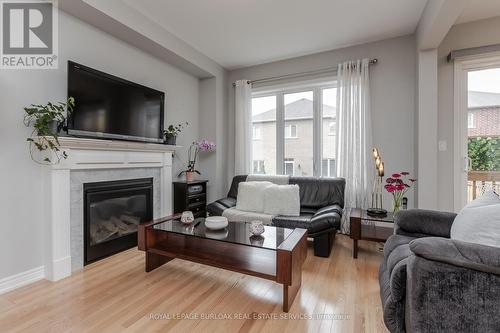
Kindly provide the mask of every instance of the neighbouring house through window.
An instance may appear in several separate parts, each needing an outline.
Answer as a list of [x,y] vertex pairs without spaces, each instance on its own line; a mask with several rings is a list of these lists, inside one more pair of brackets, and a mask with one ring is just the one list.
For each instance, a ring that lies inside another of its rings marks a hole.
[[265,161],[263,160],[253,160],[253,174],[265,174]]
[[285,126],[285,138],[297,138],[297,125],[293,124],[289,124]]
[[261,128],[259,126],[255,125],[253,127],[253,139],[255,140],[262,139],[261,132]]
[[475,128],[475,124],[474,113],[470,112],[468,114],[468,128]]
[[325,177],[335,177],[336,175],[336,163],[335,159],[323,159],[322,162],[322,176]]
[[[335,176],[336,138],[336,82],[332,78],[323,82],[294,86],[292,90],[282,86],[267,87],[260,89],[254,87],[252,97],[252,121],[253,131],[252,150],[253,169],[254,173],[276,174],[284,174],[298,176],[318,176],[331,177]],[[323,160],[328,160],[326,166],[323,165]]]
[[330,121],[332,122],[329,122],[328,127],[328,135],[332,136],[335,135],[336,128],[334,127],[336,127],[336,123],[334,121]]
[[293,158],[285,158],[284,163],[284,174],[286,175],[293,176],[294,174],[294,169],[295,163]]

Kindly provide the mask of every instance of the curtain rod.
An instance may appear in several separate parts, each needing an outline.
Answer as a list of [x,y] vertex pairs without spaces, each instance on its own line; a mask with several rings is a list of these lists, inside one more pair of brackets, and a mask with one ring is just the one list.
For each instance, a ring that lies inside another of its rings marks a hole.
[[[335,72],[337,69],[337,67],[328,67],[322,69],[311,71],[301,72],[289,74],[284,75],[280,76],[269,77],[260,79],[252,80],[248,80],[247,83],[250,84],[259,83],[284,79],[299,77],[312,75],[317,74],[332,72]],[[369,60],[369,65],[373,65],[378,63],[378,59],[374,57],[374,59]],[[235,87],[237,83],[232,83],[233,87]]]
[[485,46],[468,48],[464,49],[457,50],[453,50],[449,53],[447,57],[447,61],[450,62],[456,59],[456,58],[474,55],[476,55],[500,51],[500,44],[492,44],[494,45],[489,45]]

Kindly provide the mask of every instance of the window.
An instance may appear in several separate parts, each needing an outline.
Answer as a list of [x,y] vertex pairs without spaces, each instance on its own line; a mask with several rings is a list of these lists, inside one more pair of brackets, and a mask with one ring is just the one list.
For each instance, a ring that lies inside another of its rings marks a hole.
[[[276,94],[270,94],[264,96],[252,98],[252,126],[253,130],[252,151],[253,168],[254,173],[271,174],[277,174],[276,161],[277,148],[276,143],[276,120],[277,98]],[[256,160],[258,164],[256,168]]]
[[[314,176],[314,157],[313,153],[314,149],[314,105],[314,94],[313,90],[305,90],[305,91],[290,93],[285,93],[283,97],[284,101],[284,109],[285,139],[295,138],[292,140],[285,140],[284,145],[284,160],[293,161],[295,168],[292,172],[293,175],[300,176]],[[299,138],[297,135],[297,127],[300,126],[301,133]],[[289,174],[286,169],[285,168],[284,173]],[[288,165],[285,163],[285,167]]]
[[[277,87],[272,89],[268,87],[253,91],[252,100],[252,116],[253,138],[261,138],[258,140],[252,140],[252,156],[254,173],[277,174],[284,174],[298,176],[321,176],[330,177],[335,176],[336,112],[336,92],[335,81],[315,82],[309,85],[295,86],[292,90],[285,87]],[[327,166],[323,168],[323,160],[327,160]]]
[[297,138],[297,125],[294,125],[290,124],[285,126],[285,138]]
[[468,114],[468,127],[469,129],[474,128],[475,128],[475,124],[474,113],[470,112]]
[[263,160],[253,160],[253,174],[265,174],[265,161]]
[[332,136],[335,135],[336,127],[336,123],[334,121],[330,121],[328,125],[328,135]]
[[336,88],[328,88],[322,90],[322,102],[323,108],[322,112],[323,124],[322,144],[321,165],[321,176],[326,177],[336,177],[336,166],[335,162],[336,154],[336,108],[334,107],[336,104]]
[[336,163],[335,159],[323,159],[322,162],[322,177],[335,177],[336,175]]
[[261,127],[260,127],[256,125],[254,125],[253,128],[253,139],[256,140],[262,139],[261,134]]
[[284,165],[284,174],[286,175],[293,176],[294,174],[294,167],[295,163],[293,158],[285,158]]

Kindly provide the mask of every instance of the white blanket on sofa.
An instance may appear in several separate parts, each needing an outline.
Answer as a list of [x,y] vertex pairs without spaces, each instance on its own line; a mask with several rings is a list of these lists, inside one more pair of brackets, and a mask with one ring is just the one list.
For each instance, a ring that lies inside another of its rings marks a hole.
[[236,206],[228,209],[224,210],[222,215],[230,221],[237,222],[250,222],[254,220],[259,220],[267,224],[272,224],[273,217],[277,215],[300,216],[300,197],[298,185],[290,185],[286,184],[280,185],[274,184],[270,181],[284,182],[288,183],[288,177],[275,176],[255,177],[250,178],[245,182],[241,182],[238,187],[237,202]]
[[289,183],[289,176],[287,175],[271,175],[255,174],[252,174],[248,175],[246,180],[247,182],[262,181],[267,181],[273,183],[277,185],[288,185]]
[[262,213],[252,212],[239,210],[234,207],[233,208],[229,208],[223,211],[222,215],[228,219],[228,221],[235,222],[250,222],[256,220],[262,221],[266,225],[270,225],[274,216]]

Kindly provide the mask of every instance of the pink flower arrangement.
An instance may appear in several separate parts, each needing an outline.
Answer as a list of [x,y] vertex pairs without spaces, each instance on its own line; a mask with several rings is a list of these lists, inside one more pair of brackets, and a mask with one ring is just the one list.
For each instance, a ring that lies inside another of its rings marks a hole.
[[409,177],[410,173],[405,171],[406,172],[395,173],[386,179],[386,184],[384,187],[387,191],[393,195],[394,205],[394,212],[396,212],[401,208],[402,200],[407,191],[412,187],[410,186],[418,180]]

